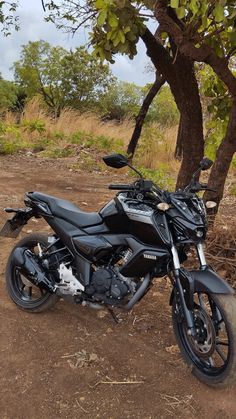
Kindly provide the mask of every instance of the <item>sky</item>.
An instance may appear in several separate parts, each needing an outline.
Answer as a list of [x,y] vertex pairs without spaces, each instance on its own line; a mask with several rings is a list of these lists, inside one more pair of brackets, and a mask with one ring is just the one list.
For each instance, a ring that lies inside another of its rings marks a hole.
[[[13,72],[11,68],[14,62],[19,60],[20,56],[21,46],[31,41],[45,40],[54,46],[59,45],[67,49],[74,48],[80,45],[85,44],[88,40],[84,30],[80,29],[74,37],[57,30],[52,23],[45,23],[44,18],[45,14],[42,8],[41,0],[20,0],[20,6],[18,10],[20,29],[18,32],[12,32],[11,36],[5,37],[0,32],[0,52],[1,56],[0,65],[0,72],[5,79],[13,80]],[[145,70],[145,66],[150,62],[145,53],[145,48],[141,40],[138,45],[138,55],[132,60],[125,56],[121,55],[115,57],[116,62],[111,67],[113,74],[119,79],[123,81],[133,82],[141,86],[154,80],[154,74],[150,74]]]

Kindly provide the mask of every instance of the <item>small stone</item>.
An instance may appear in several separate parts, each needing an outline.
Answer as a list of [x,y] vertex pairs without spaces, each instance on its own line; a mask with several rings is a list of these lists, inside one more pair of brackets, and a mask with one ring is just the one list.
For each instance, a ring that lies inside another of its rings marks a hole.
[[98,361],[98,357],[97,354],[93,353],[91,355],[90,353],[89,360],[90,361],[94,361],[92,362]]
[[154,296],[152,297],[159,297],[163,296],[163,294],[157,291],[155,293],[154,291],[152,295]]
[[97,317],[102,318],[104,318],[107,314],[107,312],[103,310],[99,310],[97,313]]
[[34,155],[32,151],[27,151],[26,156],[29,157]]
[[168,347],[165,347],[166,352],[167,352],[173,355],[179,353],[179,349],[177,345],[172,345]]

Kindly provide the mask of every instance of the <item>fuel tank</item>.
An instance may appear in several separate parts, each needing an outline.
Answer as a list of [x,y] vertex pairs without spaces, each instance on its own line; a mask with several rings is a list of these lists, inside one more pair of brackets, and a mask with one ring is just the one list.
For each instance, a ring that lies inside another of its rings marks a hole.
[[159,211],[148,204],[137,199],[128,198],[125,193],[122,193],[108,203],[100,212],[102,218],[109,231],[112,233],[125,233],[137,237],[142,242],[147,244],[160,246],[161,245],[169,245],[171,241],[165,214]]

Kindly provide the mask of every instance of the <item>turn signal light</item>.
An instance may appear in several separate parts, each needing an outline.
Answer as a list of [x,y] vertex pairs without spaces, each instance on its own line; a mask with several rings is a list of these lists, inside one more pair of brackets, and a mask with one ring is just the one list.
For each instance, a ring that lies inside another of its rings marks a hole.
[[213,201],[207,201],[205,204],[205,206],[209,209],[213,208],[217,206],[217,203]]
[[170,207],[170,205],[166,203],[162,202],[162,203],[157,204],[157,208],[163,211],[167,211]]

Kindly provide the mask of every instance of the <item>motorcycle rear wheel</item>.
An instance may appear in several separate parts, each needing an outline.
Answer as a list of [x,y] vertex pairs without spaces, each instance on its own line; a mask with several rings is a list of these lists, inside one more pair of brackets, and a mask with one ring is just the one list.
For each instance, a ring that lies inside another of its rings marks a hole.
[[200,293],[195,295],[195,303],[193,312],[195,325],[197,333],[195,337],[189,336],[186,323],[183,317],[179,315],[178,306],[174,298],[172,309],[172,318],[173,328],[179,348],[184,359],[191,369],[192,374],[202,382],[210,386],[217,387],[223,387],[231,385],[236,382],[236,300],[232,295]]
[[28,312],[39,313],[52,308],[57,302],[59,298],[58,296],[47,291],[32,284],[27,278],[22,275],[14,264],[12,258],[12,254],[17,247],[26,247],[35,253],[37,253],[37,246],[39,242],[43,250],[48,244],[48,239],[46,235],[40,234],[32,234],[25,237],[16,244],[11,253],[8,260],[6,270],[6,287],[8,294],[13,302],[21,309]]

